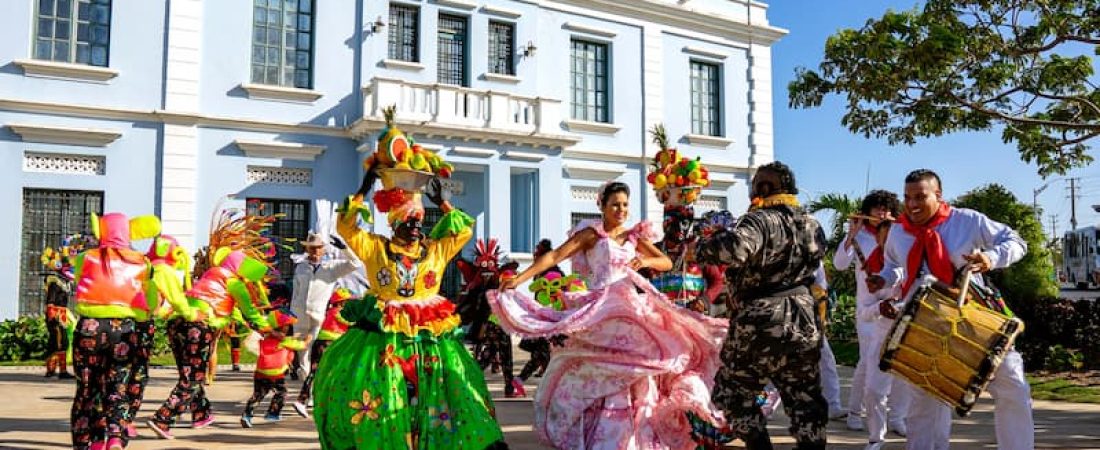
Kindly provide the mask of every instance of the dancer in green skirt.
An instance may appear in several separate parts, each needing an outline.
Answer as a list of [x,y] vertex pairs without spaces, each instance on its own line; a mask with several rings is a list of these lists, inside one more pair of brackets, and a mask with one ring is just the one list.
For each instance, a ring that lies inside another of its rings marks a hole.
[[[463,449],[476,450],[505,448],[491,398],[480,369],[456,334],[460,322],[453,303],[438,294],[444,269],[472,236],[473,219],[443,199],[441,181],[433,177],[428,196],[445,214],[424,241],[419,230],[424,216],[420,190],[401,183],[400,176],[419,175],[411,170],[394,169],[372,156],[367,163],[367,174],[360,192],[345,203],[337,227],[340,235],[363,262],[371,288],[363,299],[349,300],[340,315],[354,325],[328,348],[321,361],[314,385],[315,418],[323,449]],[[393,239],[360,230],[357,218],[368,211],[362,200],[380,171],[385,189],[374,196],[375,206],[385,213],[393,231]],[[413,152],[404,136],[385,132],[380,151],[394,145]]]

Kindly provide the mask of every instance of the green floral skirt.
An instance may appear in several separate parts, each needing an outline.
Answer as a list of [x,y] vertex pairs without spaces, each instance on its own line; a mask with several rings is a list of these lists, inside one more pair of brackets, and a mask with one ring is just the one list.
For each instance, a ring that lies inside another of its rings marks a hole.
[[495,409],[480,369],[454,332],[434,338],[425,332],[415,338],[400,334],[364,330],[354,327],[328,347],[320,363],[314,386],[315,419],[322,447],[326,449],[367,449],[390,450],[426,449],[459,449],[482,450],[504,439],[495,418]]

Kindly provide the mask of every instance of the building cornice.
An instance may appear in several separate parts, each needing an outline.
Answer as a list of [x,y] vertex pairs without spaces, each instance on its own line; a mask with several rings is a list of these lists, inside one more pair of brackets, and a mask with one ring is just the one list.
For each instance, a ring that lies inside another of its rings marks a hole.
[[21,124],[11,123],[6,126],[15,134],[19,135],[24,142],[104,147],[118,139],[122,135],[121,131],[104,129],[49,126],[34,124]]
[[239,86],[247,92],[248,96],[253,99],[268,100],[302,103],[312,103],[321,98],[323,94],[315,90],[280,86],[255,84],[251,83],[243,83]]
[[[571,146],[582,140],[578,137],[564,135],[522,132],[494,129],[483,129],[426,121],[409,121],[398,119],[397,123],[406,133],[440,138],[491,143],[524,145],[538,147],[562,148]],[[358,139],[382,129],[386,124],[381,117],[369,117],[357,121],[351,125],[349,131],[352,137]]]
[[[708,34],[761,45],[769,46],[787,34],[788,30],[765,24],[753,24],[716,13],[695,11],[679,4],[671,4],[649,0],[622,1],[618,0],[556,0],[537,2],[541,7],[553,9],[555,4],[568,5],[633,18],[641,21],[658,23]],[[752,6],[759,7],[763,4],[753,2]]]
[[238,139],[233,142],[249,157],[282,159],[287,160],[293,160],[312,161],[324,151],[326,147],[322,145],[315,145],[296,143],[259,141]]

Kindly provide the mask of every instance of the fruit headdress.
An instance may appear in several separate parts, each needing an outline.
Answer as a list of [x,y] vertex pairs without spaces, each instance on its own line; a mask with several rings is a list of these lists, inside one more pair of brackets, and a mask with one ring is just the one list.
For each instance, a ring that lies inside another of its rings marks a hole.
[[681,155],[676,149],[669,146],[666,130],[663,125],[657,123],[651,131],[653,142],[661,148],[652,161],[652,172],[647,176],[647,180],[658,193],[659,200],[668,206],[676,206],[693,203],[698,199],[701,188],[710,185],[709,174],[707,169],[698,158],[691,160]]
[[434,176],[449,178],[454,167],[435,153],[424,148],[398,128],[395,122],[396,106],[390,106],[383,109],[386,124],[379,136],[376,151],[363,163],[367,171],[375,170],[380,174],[384,189],[376,192],[373,197],[374,205],[381,211],[387,213],[387,219],[390,224],[401,222],[411,215],[423,214],[423,207],[421,203],[421,192],[425,184]]

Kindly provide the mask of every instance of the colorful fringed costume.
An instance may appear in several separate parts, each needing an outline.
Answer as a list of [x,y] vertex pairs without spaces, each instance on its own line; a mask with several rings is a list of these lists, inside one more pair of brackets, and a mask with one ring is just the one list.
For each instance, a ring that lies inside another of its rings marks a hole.
[[502,255],[496,239],[483,240],[478,239],[475,246],[474,256],[472,264],[463,259],[455,261],[466,283],[465,288],[458,302],[458,312],[462,319],[462,326],[467,327],[468,337],[474,344],[474,355],[482,369],[492,366],[494,371],[499,369],[505,379],[505,397],[525,396],[524,388],[514,381],[513,355],[511,337],[501,329],[492,316],[485,294],[488,290],[498,288],[502,274],[514,273],[518,263],[512,262],[501,264]]
[[73,294],[73,272],[72,261],[84,250],[87,243],[82,235],[65,236],[60,246],[56,249],[48,247],[43,251],[41,261],[49,270],[46,276],[44,285],[45,295],[45,313],[48,338],[47,342],[46,377],[58,376],[62,379],[73,378],[66,368],[71,356],[72,333],[75,328],[75,316],[69,308],[70,300]]

